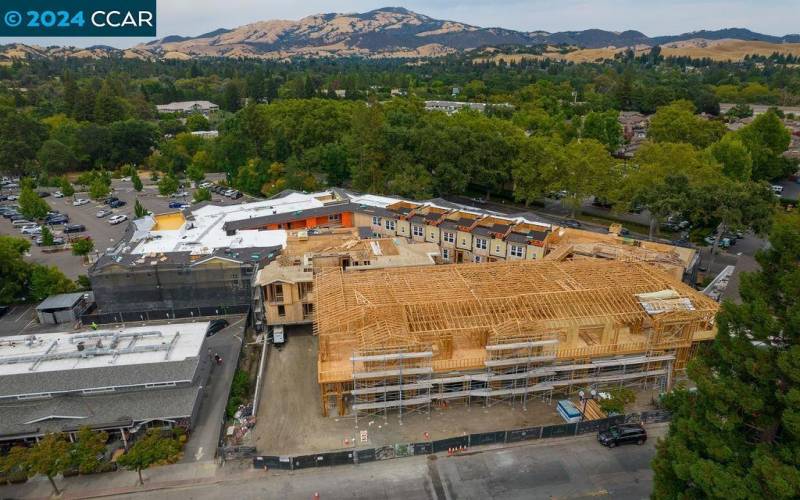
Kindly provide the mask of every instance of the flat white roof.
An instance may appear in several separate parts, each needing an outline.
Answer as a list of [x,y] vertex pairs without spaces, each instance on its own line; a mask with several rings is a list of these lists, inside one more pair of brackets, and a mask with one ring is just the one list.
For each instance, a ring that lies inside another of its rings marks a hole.
[[199,356],[209,322],[198,322],[136,327],[109,330],[103,329],[72,333],[68,332],[0,337],[0,376],[118,366],[176,362]]
[[[165,230],[155,231],[137,226],[138,232],[131,241],[132,248],[130,253],[143,255],[161,253],[188,251],[199,255],[212,253],[215,249],[224,248],[238,249],[243,248],[280,246],[285,247],[287,236],[286,232],[282,230],[261,231],[257,230],[241,230],[229,236],[223,228],[226,222],[242,220],[270,215],[300,211],[324,206],[318,197],[327,196],[328,192],[306,194],[302,193],[291,193],[281,198],[237,205],[220,206],[216,205],[207,205],[192,211],[193,220],[187,220],[183,226],[175,230]],[[155,221],[147,223],[151,229]]]

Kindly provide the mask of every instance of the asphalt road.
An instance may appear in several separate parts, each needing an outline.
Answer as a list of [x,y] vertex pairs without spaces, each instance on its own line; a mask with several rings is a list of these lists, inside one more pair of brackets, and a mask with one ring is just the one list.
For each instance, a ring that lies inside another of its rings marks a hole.
[[463,456],[447,457],[442,455],[391,460],[353,466],[301,470],[291,472],[269,471],[246,481],[226,481],[222,475],[217,483],[188,486],[139,494],[127,495],[134,498],[163,499],[269,498],[312,499],[317,492],[320,499],[433,499],[437,500],[590,498],[639,499],[649,498],[652,486],[652,472],[649,465],[655,454],[656,437],[665,434],[666,424],[649,427],[650,439],[644,446],[632,445],[609,449],[598,444],[594,434],[499,449],[478,449]]
[[223,358],[223,364],[219,366],[213,365],[200,408],[195,426],[184,449],[184,457],[182,462],[194,462],[214,460],[230,389],[236,367],[236,362],[243,342],[246,317],[225,317],[230,322],[229,326],[208,339],[207,344],[212,353],[217,353]]

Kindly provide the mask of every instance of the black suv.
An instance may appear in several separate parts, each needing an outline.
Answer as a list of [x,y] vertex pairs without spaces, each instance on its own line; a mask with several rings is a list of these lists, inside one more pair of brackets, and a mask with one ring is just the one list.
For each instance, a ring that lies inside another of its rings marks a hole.
[[602,444],[611,448],[623,444],[635,443],[639,445],[643,444],[647,439],[647,434],[642,425],[638,424],[624,424],[613,426],[607,430],[598,432],[598,441]]
[[64,233],[73,233],[84,232],[86,229],[84,225],[80,224],[69,224],[71,225],[66,225],[63,230]]

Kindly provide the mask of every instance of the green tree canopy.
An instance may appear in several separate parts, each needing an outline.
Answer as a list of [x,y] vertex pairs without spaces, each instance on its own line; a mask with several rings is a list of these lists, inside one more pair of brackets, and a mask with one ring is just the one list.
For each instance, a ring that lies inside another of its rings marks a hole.
[[77,256],[85,256],[92,252],[94,248],[94,244],[92,240],[88,238],[85,238],[74,241],[72,244],[72,253]]
[[39,439],[37,443],[28,450],[26,458],[28,472],[32,476],[40,474],[46,476],[51,484],[55,495],[59,495],[60,492],[53,478],[68,469],[71,463],[70,443],[60,434],[48,434]]
[[174,176],[170,175],[165,175],[158,183],[159,193],[163,195],[169,195],[174,193],[178,190],[179,184],[178,180]]
[[207,118],[203,115],[199,113],[193,113],[188,116],[186,120],[186,126],[189,131],[206,131],[210,129],[210,124]]
[[520,148],[520,153],[513,163],[514,198],[518,201],[523,201],[526,206],[542,197],[551,189],[551,180],[547,176],[556,171],[565,162],[564,148],[560,141],[547,137],[532,136],[523,141]]
[[573,141],[565,147],[563,163],[549,162],[544,164],[543,175],[548,181],[549,190],[558,191],[566,191],[565,201],[571,209],[573,218],[585,199],[591,196],[607,197],[612,187],[616,185],[619,173],[615,168],[615,163],[603,144],[593,139],[586,139],[578,141]]
[[620,146],[622,142],[622,128],[618,118],[618,112],[614,110],[604,112],[591,112],[586,115],[583,122],[581,130],[581,137],[594,139],[604,144],[610,152],[616,151]]
[[119,458],[117,463],[124,468],[137,471],[140,484],[144,484],[142,475],[142,471],[157,463],[171,458],[180,453],[180,444],[176,439],[162,437],[160,429],[153,428],[148,430],[144,437],[138,439],[128,451]]
[[657,142],[676,143],[687,143],[699,148],[705,148],[716,142],[725,134],[726,126],[720,121],[704,119],[694,114],[694,105],[688,101],[677,101],[667,106],[660,107],[650,120],[648,131],[648,137]]
[[77,168],[79,162],[73,151],[69,147],[57,140],[53,139],[49,139],[43,143],[37,154],[37,159],[41,168],[49,175],[59,175],[65,172],[71,171]]
[[20,212],[31,220],[44,218],[50,209],[49,205],[29,186],[24,186],[20,192],[19,199]]
[[721,141],[711,146],[710,150],[715,159],[722,165],[723,174],[732,179],[743,181],[751,180],[753,162],[749,151],[742,141],[737,138],[734,134],[728,134],[723,137]]
[[31,244],[28,240],[16,237],[0,235],[0,303],[7,304],[15,303],[23,294],[27,288],[30,265],[23,258],[24,254],[30,249]]
[[753,122],[739,131],[738,136],[750,152],[752,159],[752,179],[757,180],[770,180],[791,173],[792,165],[785,161],[781,155],[786,151],[790,143],[791,137],[790,133],[775,112],[770,111],[762,114],[755,118]]
[[135,171],[131,176],[131,180],[134,190],[138,192],[141,192],[143,188],[143,184],[138,174],[139,173]]
[[72,465],[77,467],[81,474],[85,474],[97,472],[104,461],[104,454],[106,450],[106,443],[108,440],[108,436],[106,432],[96,432],[88,427],[82,427],[77,433],[77,438],[72,450]]
[[50,266],[34,264],[31,268],[30,277],[30,285],[29,290],[31,299],[35,301],[41,301],[52,295],[67,293],[75,291],[76,287],[75,283],[64,275],[56,266]]
[[772,246],[756,255],[761,271],[743,275],[740,286],[741,304],[725,302],[717,318],[718,332],[714,341],[689,364],[688,374],[697,387],[696,391],[676,390],[665,398],[665,404],[674,414],[668,435],[657,447],[654,463],[654,498],[714,498],[745,499],[756,498],[787,499],[800,497],[800,475],[798,455],[800,448],[800,303],[800,219],[795,215],[778,218],[769,239]]
[[199,188],[194,192],[193,200],[196,204],[204,201],[211,201],[211,192],[206,188]]

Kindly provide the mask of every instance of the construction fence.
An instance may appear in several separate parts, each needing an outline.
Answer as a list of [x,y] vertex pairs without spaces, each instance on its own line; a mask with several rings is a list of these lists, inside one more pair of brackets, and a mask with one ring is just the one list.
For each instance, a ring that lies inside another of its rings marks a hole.
[[532,440],[572,436],[605,430],[614,425],[626,423],[656,423],[670,421],[671,414],[663,409],[613,416],[608,418],[556,425],[532,427],[528,428],[472,434],[433,441],[397,444],[373,448],[347,450],[296,456],[253,456],[253,468],[264,469],[291,470],[317,467],[364,463],[383,460],[458,450],[471,448],[477,446],[513,443]]
[[239,305],[235,306],[197,307],[188,308],[168,309],[155,309],[143,311],[123,312],[108,313],[96,312],[92,314],[84,314],[80,316],[80,320],[85,325],[94,324],[104,324],[153,321],[158,320],[179,319],[220,316],[239,314],[248,314],[250,309],[250,305]]

